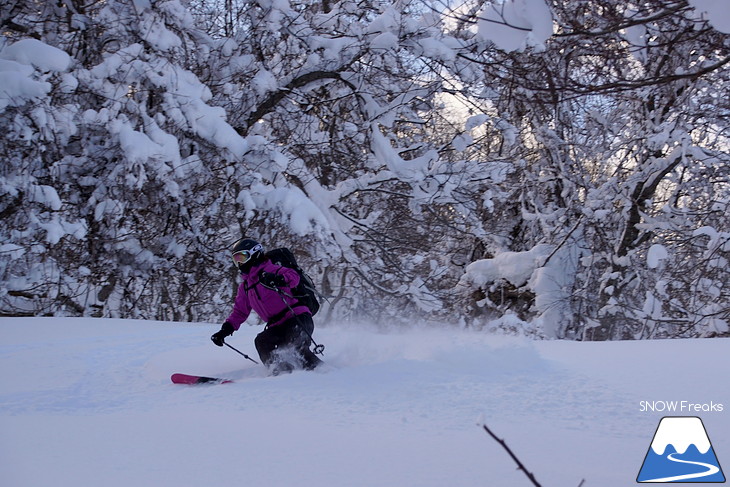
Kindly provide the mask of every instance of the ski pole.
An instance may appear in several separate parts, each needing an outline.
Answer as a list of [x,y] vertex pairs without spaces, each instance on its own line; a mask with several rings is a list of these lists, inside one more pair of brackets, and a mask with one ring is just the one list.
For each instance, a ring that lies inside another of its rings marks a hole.
[[325,347],[323,344],[317,344],[312,335],[301,323],[298,316],[294,312],[294,311],[285,298],[285,294],[282,290],[275,286],[273,288],[269,288],[277,292],[286,306],[291,312],[300,329],[306,333],[310,339],[314,347],[313,353],[319,355],[323,355]]
[[314,340],[311,333],[303,326],[301,321],[299,321],[299,316],[296,315],[290,304],[286,302],[286,298],[283,296],[288,296],[291,298],[294,296],[290,296],[276,286],[270,287],[262,283],[260,284],[266,288],[276,292],[289,310],[294,315],[294,319],[301,330],[306,333],[309,338],[314,346],[314,350],[313,351],[315,355],[324,355],[324,345],[318,345]]
[[245,358],[255,363],[255,364],[259,364],[259,362],[258,362],[247,355],[243,353],[229,344],[224,341],[223,343],[228,347],[244,357]]

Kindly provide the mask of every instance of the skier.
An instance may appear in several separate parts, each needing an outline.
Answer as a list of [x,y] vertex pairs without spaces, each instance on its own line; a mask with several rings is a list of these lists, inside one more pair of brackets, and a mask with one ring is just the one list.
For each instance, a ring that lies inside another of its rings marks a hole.
[[223,324],[220,330],[210,337],[216,346],[223,346],[225,338],[233,334],[248,317],[252,310],[267,323],[265,329],[255,337],[255,346],[262,361],[276,375],[299,368],[311,370],[322,362],[310,349],[314,325],[310,309],[299,301],[292,291],[299,283],[301,276],[296,270],[275,264],[267,257],[263,245],[253,239],[243,238],[234,243],[231,249],[232,259],[242,275],[242,282],[238,289],[232,312]]

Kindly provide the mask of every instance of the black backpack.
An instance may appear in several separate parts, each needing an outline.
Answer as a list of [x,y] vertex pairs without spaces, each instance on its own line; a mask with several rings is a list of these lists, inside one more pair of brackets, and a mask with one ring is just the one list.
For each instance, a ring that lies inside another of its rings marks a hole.
[[293,269],[300,275],[300,281],[298,285],[292,289],[293,297],[297,298],[299,303],[308,307],[313,316],[320,310],[320,305],[317,292],[314,284],[307,274],[299,267],[293,254],[288,248],[278,248],[270,251],[265,254],[265,258],[278,265]]

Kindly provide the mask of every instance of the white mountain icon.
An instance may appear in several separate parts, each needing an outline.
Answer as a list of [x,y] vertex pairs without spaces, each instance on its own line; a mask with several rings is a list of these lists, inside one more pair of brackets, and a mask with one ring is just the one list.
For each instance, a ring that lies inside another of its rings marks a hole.
[[699,417],[665,417],[661,421],[651,445],[651,447],[657,455],[663,455],[667,446],[671,444],[679,454],[685,453],[689,446],[694,443],[700,453],[705,454],[710,449],[711,444],[702,422]]

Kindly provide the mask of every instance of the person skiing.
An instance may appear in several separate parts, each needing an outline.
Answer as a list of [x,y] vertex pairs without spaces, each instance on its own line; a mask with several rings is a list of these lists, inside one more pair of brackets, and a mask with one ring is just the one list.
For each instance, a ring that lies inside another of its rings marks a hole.
[[238,289],[232,312],[222,325],[220,330],[210,337],[216,346],[223,346],[226,337],[231,336],[249,316],[252,310],[267,323],[265,329],[256,336],[254,343],[261,360],[276,375],[299,368],[312,370],[322,362],[310,348],[314,326],[311,310],[301,302],[292,291],[299,283],[302,276],[294,269],[275,264],[266,254],[262,244],[250,238],[243,238],[232,244],[231,255],[234,263],[241,273],[242,281]]

